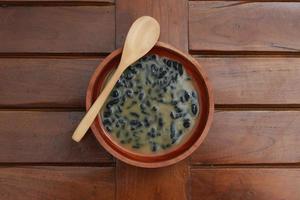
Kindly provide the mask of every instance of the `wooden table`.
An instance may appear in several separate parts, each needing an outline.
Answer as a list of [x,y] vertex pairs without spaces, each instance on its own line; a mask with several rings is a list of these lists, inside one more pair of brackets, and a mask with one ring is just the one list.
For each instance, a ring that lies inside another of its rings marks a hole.
[[[121,200],[150,199],[161,200],[176,199],[235,200],[300,200],[300,2],[265,2],[161,0],[58,0],[51,2],[43,0],[2,0],[0,11],[0,199],[11,200],[93,200],[117,199]],[[205,142],[189,159],[170,167],[159,169],[144,169],[132,167],[115,160],[97,143],[92,134],[88,134],[84,140],[78,144],[71,140],[71,134],[84,113],[85,93],[89,78],[98,64],[109,52],[122,45],[126,33],[133,20],[142,15],[152,15],[161,23],[161,41],[167,42],[196,57],[206,70],[214,88],[216,110],[213,125]]]

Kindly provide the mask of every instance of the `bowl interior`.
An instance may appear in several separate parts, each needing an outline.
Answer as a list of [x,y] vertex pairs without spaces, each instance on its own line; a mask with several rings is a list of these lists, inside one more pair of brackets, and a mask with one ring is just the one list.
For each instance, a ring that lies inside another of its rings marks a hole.
[[[147,163],[162,163],[165,161],[180,160],[189,155],[186,152],[190,149],[196,149],[200,144],[204,138],[203,131],[207,124],[209,116],[211,114],[211,101],[210,90],[207,85],[206,77],[201,68],[197,62],[181,53],[163,45],[157,45],[147,54],[156,54],[182,63],[186,71],[192,79],[196,90],[197,90],[199,102],[199,114],[189,136],[183,143],[178,145],[177,147],[165,152],[157,154],[149,155],[142,154],[127,150],[112,139],[106,131],[99,116],[97,118],[92,125],[92,129],[97,139],[102,145],[107,150],[116,157],[130,164],[139,165],[136,163],[143,163],[143,166],[147,167]],[[88,89],[87,100],[87,110],[98,96],[105,83],[105,80],[108,76],[117,66],[120,60],[121,54],[121,49],[115,51],[106,58],[96,70],[92,78]]]

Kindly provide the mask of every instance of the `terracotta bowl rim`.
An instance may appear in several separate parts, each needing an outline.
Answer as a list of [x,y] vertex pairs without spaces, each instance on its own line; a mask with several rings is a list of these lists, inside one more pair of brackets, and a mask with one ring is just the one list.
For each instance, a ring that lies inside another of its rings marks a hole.
[[[206,89],[207,91],[207,95],[208,103],[206,123],[205,122],[204,128],[201,134],[188,149],[174,157],[165,160],[154,162],[145,162],[137,160],[132,159],[121,154],[114,149],[105,141],[101,135],[102,130],[97,129],[97,123],[100,124],[97,117],[93,123],[91,127],[93,133],[96,138],[101,145],[112,155],[118,159],[128,164],[140,167],[149,168],[155,168],[168,166],[176,163],[186,158],[194,152],[200,145],[203,141],[207,135],[212,123],[214,110],[214,101],[212,89],[211,85],[206,73],[200,64],[191,56],[183,53],[172,46],[168,44],[161,42],[156,42],[158,43],[154,46],[163,50],[166,50],[179,55],[178,57],[188,60],[200,73]],[[101,69],[105,67],[112,60],[122,52],[122,48],[118,48],[108,55],[100,64],[95,70],[90,80],[87,91],[86,98],[86,111],[90,108],[92,104],[92,100],[95,94],[94,89],[96,82],[98,78],[101,74]],[[194,135],[194,132],[190,133]]]

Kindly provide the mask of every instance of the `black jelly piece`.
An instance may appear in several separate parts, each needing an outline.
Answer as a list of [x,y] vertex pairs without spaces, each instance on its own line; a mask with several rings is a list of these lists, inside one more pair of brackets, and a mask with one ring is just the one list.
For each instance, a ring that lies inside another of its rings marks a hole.
[[119,103],[119,99],[117,98],[118,99],[113,99],[107,103],[106,108],[108,108],[108,109],[112,107],[114,105],[118,103]]
[[196,92],[194,91],[193,90],[191,94],[192,96],[192,97],[196,98],[197,96]]
[[111,112],[110,108],[109,110],[106,110],[103,114],[103,115],[105,118],[110,117],[112,112]]
[[146,109],[146,105],[143,103],[140,104],[140,109],[143,110],[145,110]]
[[172,111],[170,114],[170,117],[173,119],[177,119],[185,115],[181,113],[177,113]]
[[191,124],[189,119],[183,119],[183,127],[185,128],[189,128]]
[[127,89],[125,92],[126,96],[130,97],[131,99],[133,97],[133,93],[132,89]]
[[196,104],[192,104],[191,106],[191,110],[194,115],[196,115],[198,111],[198,108]]
[[148,136],[152,138],[155,138],[156,134],[155,132],[151,132],[151,131],[147,133]]
[[147,76],[146,79],[146,84],[152,84],[152,82]]
[[161,71],[163,72],[159,73],[158,78],[160,79],[164,77],[167,73],[167,71]]
[[175,111],[179,113],[183,112],[183,110],[177,106],[175,106]]
[[105,118],[103,121],[103,124],[106,125],[111,125],[112,122],[111,121],[109,118]]
[[139,127],[143,125],[142,124],[139,120],[130,120],[130,125],[133,126]]
[[151,148],[152,152],[156,152],[157,150],[157,144],[153,142],[151,145]]
[[153,60],[156,60],[156,55],[154,54],[149,57]]
[[178,63],[177,69],[180,76],[184,75],[183,74],[183,71],[182,64]]
[[190,94],[186,91],[184,91],[184,97],[187,102],[190,98]]
[[118,88],[124,86],[123,82],[119,79],[116,84],[117,89]]
[[149,122],[148,118],[144,118],[144,125],[145,127],[149,127],[150,126],[150,122]]
[[158,120],[158,124],[160,128],[162,128],[164,123],[163,122],[163,118],[160,117]]
[[175,61],[174,60],[172,67],[173,65],[173,67],[176,71],[178,69],[177,65],[178,67],[178,63]]
[[109,126],[105,126],[106,130],[109,132],[113,131],[111,130],[113,129]]
[[181,130],[178,131],[178,136],[181,136],[183,133],[183,131]]
[[180,100],[183,104],[185,102],[185,98],[182,96],[181,95]]
[[167,63],[167,66],[171,67],[172,63],[170,60],[167,60],[166,65]]
[[177,139],[178,138],[172,138],[172,144],[176,143]]
[[177,105],[178,103],[178,101],[174,100],[172,100],[171,103],[173,105]]
[[154,74],[156,74],[158,72],[159,68],[154,64],[152,64],[150,68],[151,68],[151,72]]
[[140,101],[142,101],[144,97],[144,93],[142,92],[140,93],[139,93],[138,97]]
[[119,96],[119,91],[117,90],[113,90],[111,96],[116,98],[117,97]]
[[120,113],[122,113],[122,109],[118,104],[117,109],[117,111]]
[[130,115],[135,116],[133,117],[139,118],[140,116],[138,113],[134,112],[130,112]]
[[128,69],[130,70],[132,74],[136,74],[137,72],[137,70],[133,67],[132,66]]
[[142,68],[142,64],[139,63],[134,66],[137,68]]

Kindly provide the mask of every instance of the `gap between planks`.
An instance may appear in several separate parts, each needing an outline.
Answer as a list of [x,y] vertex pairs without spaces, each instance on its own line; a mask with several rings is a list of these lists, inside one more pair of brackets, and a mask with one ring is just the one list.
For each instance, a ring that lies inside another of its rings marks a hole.
[[42,166],[61,167],[115,167],[116,165],[115,160],[111,161],[113,162],[101,163],[53,163],[41,162],[43,163],[29,162],[11,163],[0,162],[0,169],[4,167],[37,167]]
[[96,53],[91,52],[89,53],[0,53],[0,59],[14,59],[18,58],[31,59],[79,59],[98,58],[102,58],[102,59],[109,55],[109,53]]
[[208,164],[194,163],[190,165],[190,169],[218,169],[237,168],[300,168],[300,162],[298,163],[274,163],[266,164],[262,163],[244,164]]
[[283,57],[281,56],[288,57],[300,57],[300,51],[255,51],[225,51],[205,50],[204,51],[198,50],[189,50],[189,54],[190,54],[195,57],[204,57],[202,56],[209,57],[220,57],[224,56],[228,57]]
[[[226,1],[237,2],[237,3],[232,6],[236,5],[248,3],[267,2],[276,2],[274,3],[279,2],[300,2],[300,0],[253,0],[249,1],[233,0],[222,0],[226,2]],[[190,1],[194,1],[192,2],[199,1],[217,1],[215,0],[188,0]]]

